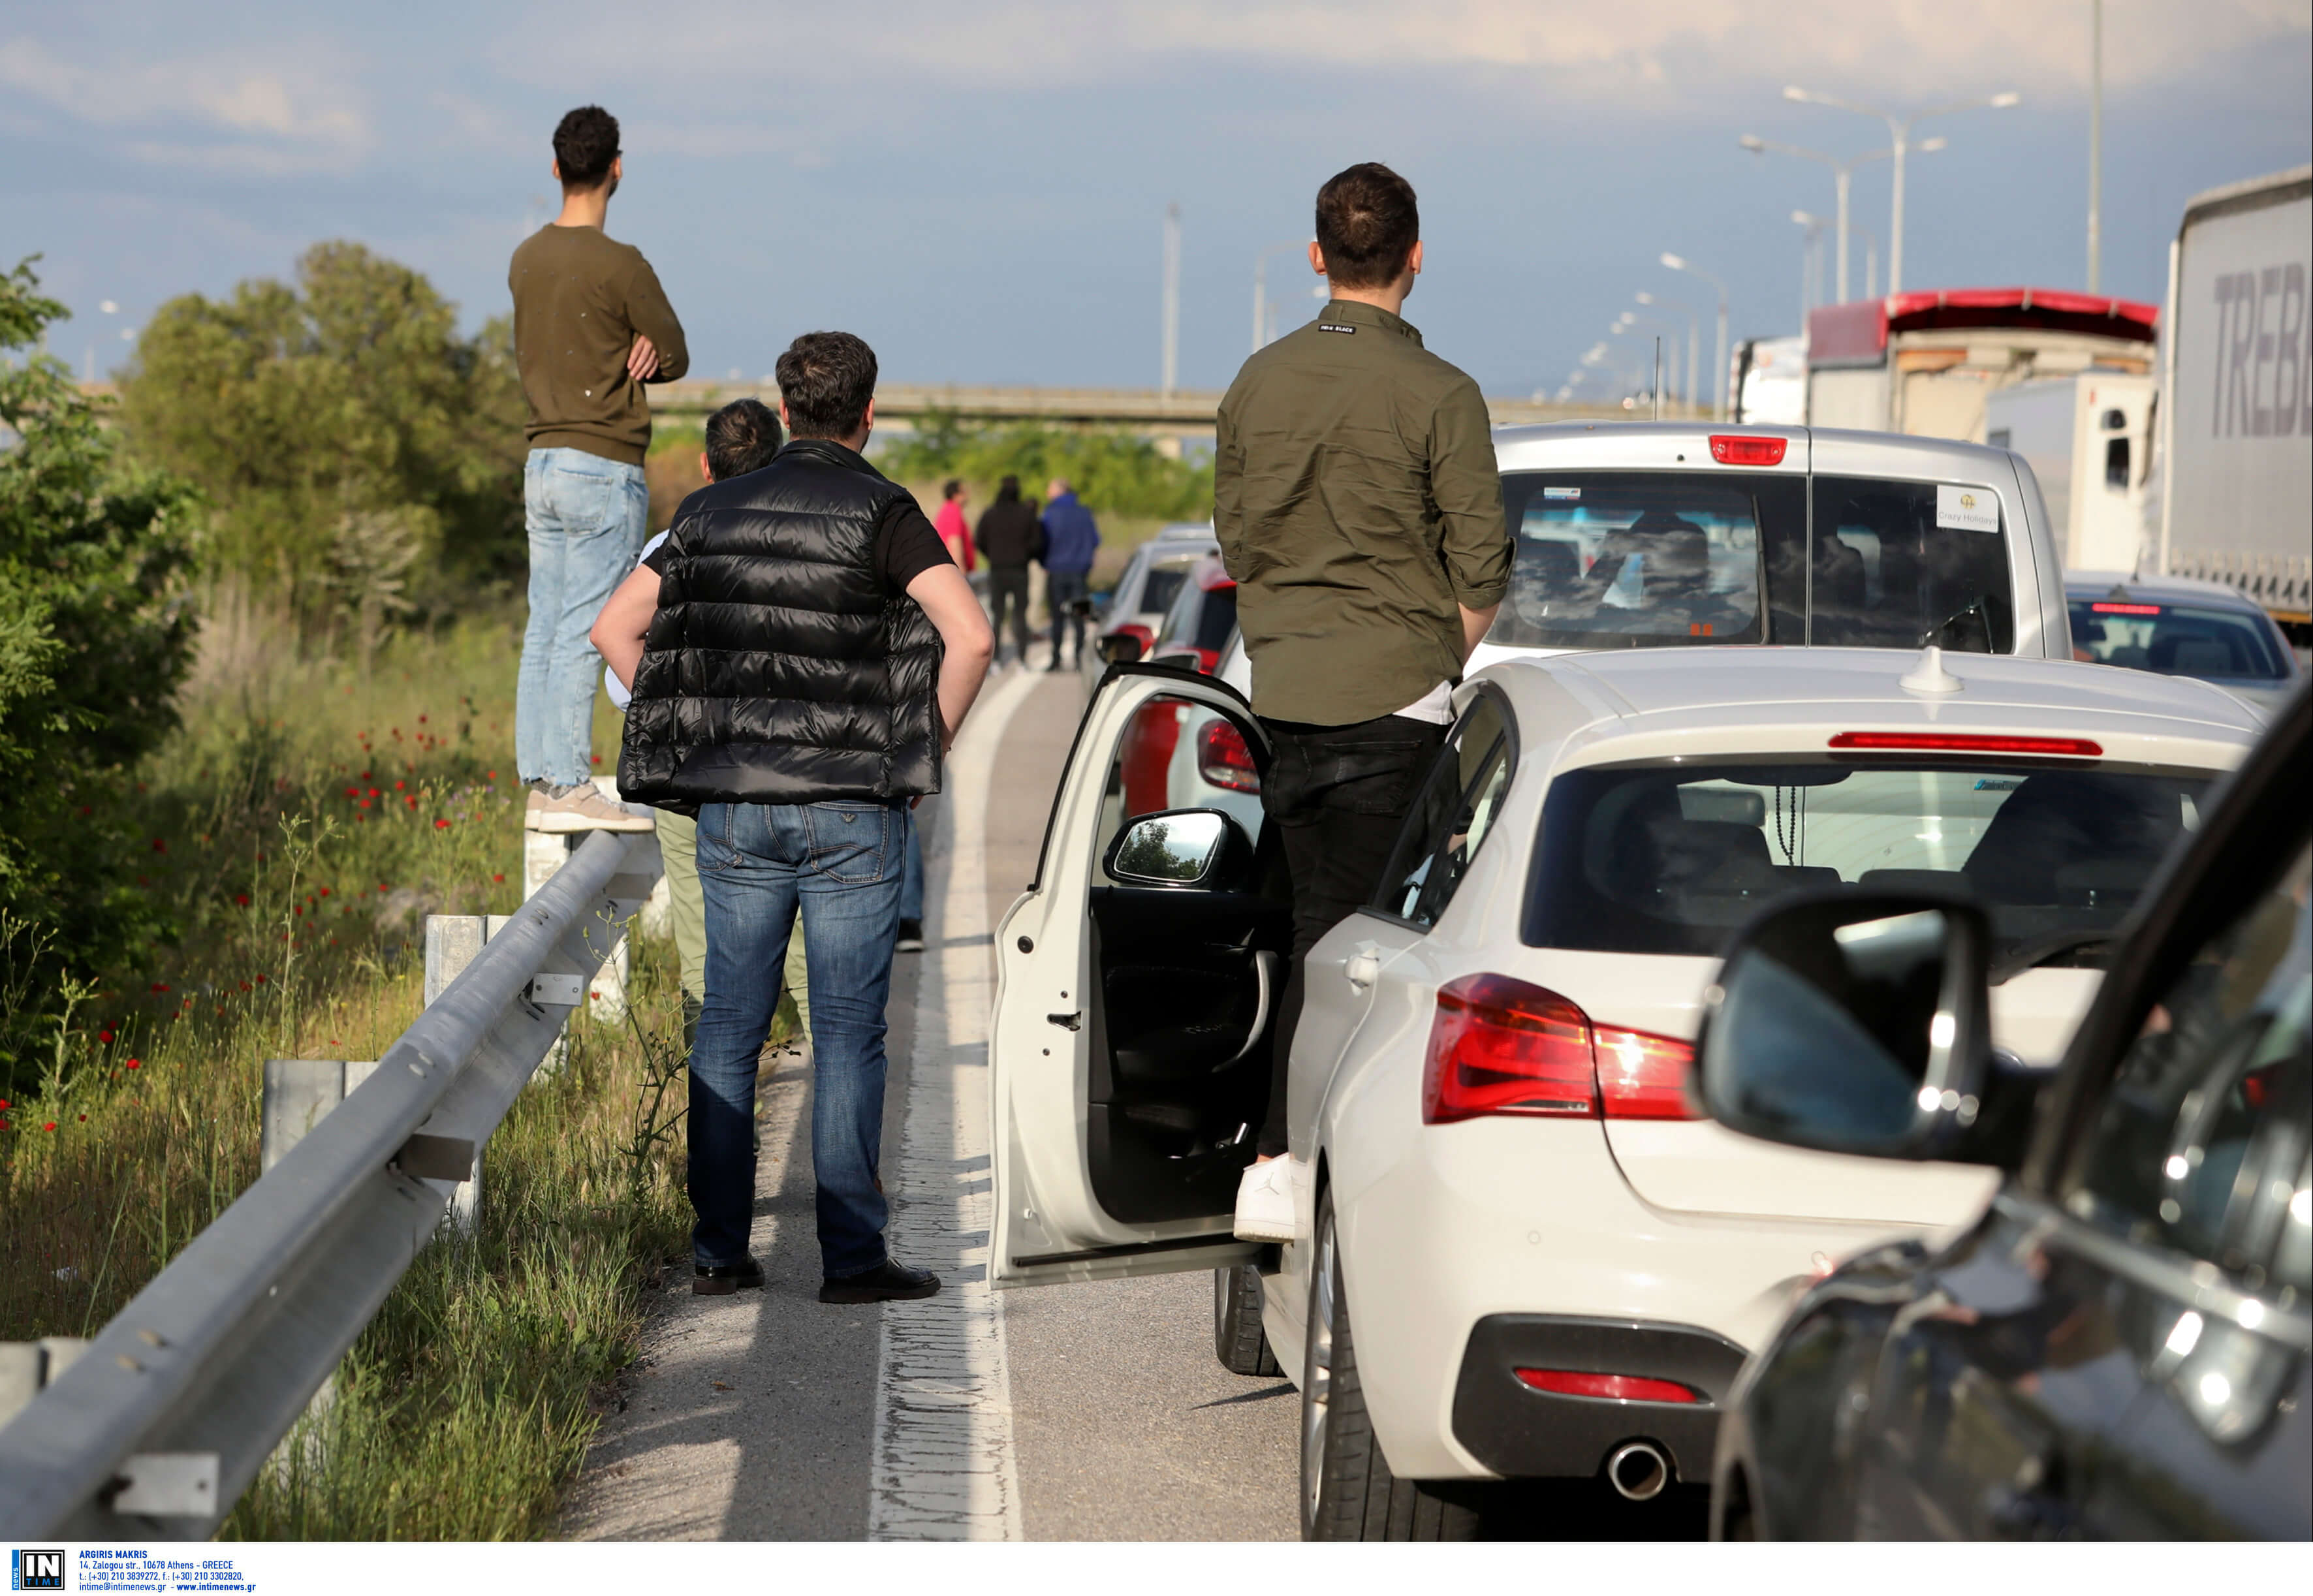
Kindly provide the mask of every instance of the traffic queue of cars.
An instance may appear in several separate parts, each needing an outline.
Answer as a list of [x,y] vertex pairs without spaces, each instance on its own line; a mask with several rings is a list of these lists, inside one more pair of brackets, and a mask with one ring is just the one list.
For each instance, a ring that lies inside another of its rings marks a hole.
[[[1511,593],[1455,700],[1458,715],[1373,899],[1312,951],[1289,1065],[1298,1223],[1282,1247],[1237,1241],[1231,1201],[1266,1103],[1290,925],[1280,850],[1257,802],[1267,752],[1238,648],[1112,668],[1095,690],[1060,786],[1035,878],[1001,925],[993,1046],[997,1284],[1021,1286],[1213,1267],[1217,1353],[1242,1373],[1284,1372],[1299,1388],[1303,1530],[1315,1539],[1434,1539],[1473,1533],[1493,1490],[1649,1500],[1703,1490],[1729,1535],[2305,1532],[2305,840],[2229,821],[2265,715],[2194,673],[2089,664],[2031,472],[2004,450],[1807,430],[1563,425],[1497,434],[1516,558]],[[2207,855],[2222,835],[2231,908],[2189,930],[2121,996],[2104,972],[2134,966],[2168,860]],[[2177,1462],[2261,1481],[2125,1479],[2124,1440],[2162,1434]],[[1215,564],[1174,596],[1183,618],[1227,589]]]

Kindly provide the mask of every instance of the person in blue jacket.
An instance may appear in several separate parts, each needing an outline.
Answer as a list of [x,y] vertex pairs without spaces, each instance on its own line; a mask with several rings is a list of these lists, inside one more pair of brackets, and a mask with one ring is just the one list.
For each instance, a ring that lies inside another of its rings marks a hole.
[[1084,637],[1089,576],[1101,538],[1092,512],[1078,500],[1069,480],[1056,478],[1049,484],[1046,507],[1042,517],[1045,548],[1042,561],[1048,575],[1047,598],[1052,623],[1051,671],[1062,670],[1061,638],[1064,622],[1070,629],[1069,669],[1079,663]]

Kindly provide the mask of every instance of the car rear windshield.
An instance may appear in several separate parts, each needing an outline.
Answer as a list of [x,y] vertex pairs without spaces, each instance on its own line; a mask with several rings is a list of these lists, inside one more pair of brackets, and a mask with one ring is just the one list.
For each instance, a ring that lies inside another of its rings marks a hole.
[[1226,648],[1236,625],[1236,591],[1233,584],[1209,590],[1190,586],[1180,592],[1158,636],[1156,647],[1192,648],[1217,653]]
[[1163,615],[1168,612],[1177,597],[1192,566],[1184,563],[1169,566],[1154,565],[1147,571],[1138,605],[1138,613]]
[[2078,659],[2170,675],[2223,680],[2280,681],[2289,677],[2288,664],[2260,618],[2212,606],[2155,603],[2118,598],[2073,601],[2070,606],[2074,655]]
[[1964,652],[2010,652],[2015,641],[2004,524],[1996,494],[1962,485],[1844,478],[1813,479],[1813,548],[1808,545],[1809,482],[1796,477],[1713,472],[1567,471],[1506,474],[1504,501],[1516,550],[1510,588],[1488,638],[1499,645],[1578,649],[1760,643],[1918,647],[1929,643]]
[[1717,955],[1736,928],[1781,894],[1840,887],[1964,894],[1984,905],[1994,926],[1994,969],[2050,963],[2101,968],[2106,943],[2169,848],[2195,826],[2207,776],[2102,763],[2060,766],[2003,761],[1842,761],[1817,757],[1763,763],[1654,763],[1578,769],[1559,776],[1549,791],[1524,925],[1529,945],[1622,952]]

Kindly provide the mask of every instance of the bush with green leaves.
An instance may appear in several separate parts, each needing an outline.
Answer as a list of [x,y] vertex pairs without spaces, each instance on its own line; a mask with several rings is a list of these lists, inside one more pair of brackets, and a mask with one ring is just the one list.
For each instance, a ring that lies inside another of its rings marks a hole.
[[411,605],[462,608],[477,585],[506,585],[525,569],[522,503],[524,412],[507,319],[498,317],[471,339],[458,334],[454,309],[422,275],[351,242],[317,243],[299,259],[295,285],[253,278],[216,301],[191,294],[163,303],[140,334],[136,361],[121,379],[122,419],[135,453],[198,485],[215,509],[207,566],[292,606],[309,628],[352,620],[358,649],[374,649],[383,624]]
[[14,925],[1,957],[0,1085],[50,1048],[57,1025],[95,973],[132,964],[171,931],[167,914],[135,885],[131,821],[116,799],[122,772],[158,745],[178,722],[174,697],[191,661],[196,623],[184,594],[197,501],[181,480],[120,460],[100,404],[83,395],[62,364],[35,352],[45,327],[66,317],[65,306],[42,295],[29,260],[0,277],[0,776],[8,797],[0,807],[0,914]]
[[1019,478],[1025,494],[1041,495],[1049,479],[1069,479],[1082,502],[1096,511],[1172,520],[1205,520],[1212,514],[1213,470],[1209,461],[1199,464],[1167,457],[1148,439],[1114,429],[1067,429],[1029,423],[968,428],[951,414],[928,415],[915,432],[894,440],[878,456],[877,466],[894,479],[919,482],[954,477],[978,484],[993,484],[1007,474]]

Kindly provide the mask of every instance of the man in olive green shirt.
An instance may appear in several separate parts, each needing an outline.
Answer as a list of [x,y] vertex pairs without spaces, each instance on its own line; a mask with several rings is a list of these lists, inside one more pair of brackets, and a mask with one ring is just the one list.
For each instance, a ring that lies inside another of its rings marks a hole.
[[652,424],[643,385],[681,378],[689,362],[683,332],[650,266],[635,247],[609,239],[602,228],[621,174],[618,121],[600,107],[586,106],[566,114],[554,134],[555,173],[563,189],[563,211],[515,249],[509,269],[516,365],[528,408],[525,511],[530,558],[528,618],[517,681],[515,759],[519,778],[529,786],[524,826],[548,833],[652,829],[650,813],[602,798],[592,783],[592,719],[601,659],[586,636],[603,603],[633,566],[645,535],[648,500],[644,468]]
[[1294,961],[1280,1013],[1269,1112],[1238,1197],[1236,1233],[1252,1240],[1293,1240],[1292,1171],[1287,1158],[1286,1065],[1302,1001],[1306,953],[1342,917],[1369,899],[1422,776],[1452,721],[1451,690],[1504,596],[1513,562],[1486,408],[1473,379],[1424,349],[1419,332],[1397,314],[1423,265],[1415,194],[1402,177],[1375,162],[1341,171],[1319,191],[1311,266],[1331,282],[1332,299],[1315,321],[1252,355],[1223,400],[1217,421],[1216,531],[1228,571],[1238,582],[1237,614],[1253,669],[1253,703],[1277,751],[1262,794],[1265,816],[1280,829],[1294,894]]

